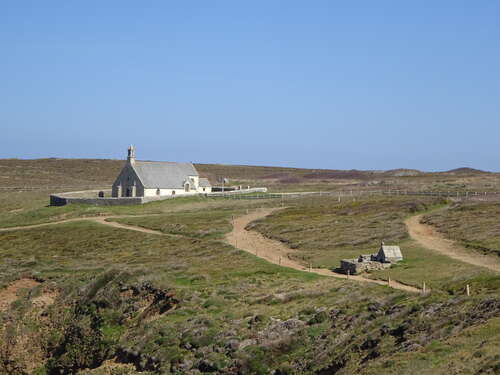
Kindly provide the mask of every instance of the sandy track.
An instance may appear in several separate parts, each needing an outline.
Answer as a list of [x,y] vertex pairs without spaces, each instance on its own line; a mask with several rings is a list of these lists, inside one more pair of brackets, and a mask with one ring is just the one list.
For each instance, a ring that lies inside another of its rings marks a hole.
[[[233,230],[226,235],[226,240],[235,247],[253,254],[272,263],[302,271],[309,271],[309,269],[298,262],[289,258],[288,255],[293,253],[294,251],[278,241],[269,239],[254,231],[249,231],[244,228],[251,222],[265,217],[279,209],[275,208],[269,209],[260,209],[243,216],[234,219]],[[392,280],[390,284],[386,281],[370,279],[359,276],[350,275],[348,279],[364,282],[387,286],[397,289],[409,292],[420,293],[420,289],[405,285]],[[347,275],[339,274],[327,269],[312,268],[311,272],[325,276],[347,279]]]
[[138,217],[153,216],[157,214],[150,214],[148,215],[132,215],[110,216],[102,216],[84,217],[68,219],[58,221],[32,225],[3,228],[0,228],[0,232],[28,229],[38,228],[53,225],[82,221],[91,221],[110,226],[117,228],[131,230],[149,234],[162,235],[177,237],[177,236],[137,226],[125,224],[120,223],[112,221],[106,221],[109,220],[123,218]]
[[99,223],[117,228],[130,230],[151,234],[168,236],[177,237],[176,235],[169,234],[154,230],[132,225],[120,223],[112,221],[107,221],[107,219],[120,218],[126,217],[124,216],[120,216],[118,217],[99,217],[94,219],[94,221]]
[[472,254],[470,250],[464,249],[453,241],[445,238],[430,225],[423,224],[420,222],[424,214],[413,216],[405,221],[410,236],[420,244],[425,247],[460,261],[474,265],[484,267],[494,271],[500,272],[500,260],[495,257],[476,253]]
[[[301,264],[289,258],[288,254],[295,252],[281,243],[264,237],[258,232],[245,230],[245,227],[251,222],[265,217],[280,208],[273,208],[271,209],[261,209],[235,219],[233,225],[233,230],[226,235],[226,240],[232,245],[242,250],[249,252],[275,264],[303,271],[308,271],[325,276],[347,279],[347,275],[336,273],[328,269],[324,269],[314,268],[310,270]],[[131,217],[135,217],[154,216],[154,213],[149,215],[135,215],[105,216],[83,217],[32,225],[4,228],[0,228],[0,232],[38,228],[47,226],[80,221],[91,221],[116,228],[136,231],[149,234],[160,235],[175,237],[180,237],[180,236],[168,234],[162,232],[141,227],[116,222],[107,220]],[[387,281],[370,279],[357,275],[351,275],[348,279],[364,282],[387,286],[404,291],[416,293],[421,293],[420,289],[411,286],[405,285],[393,280],[389,284]]]

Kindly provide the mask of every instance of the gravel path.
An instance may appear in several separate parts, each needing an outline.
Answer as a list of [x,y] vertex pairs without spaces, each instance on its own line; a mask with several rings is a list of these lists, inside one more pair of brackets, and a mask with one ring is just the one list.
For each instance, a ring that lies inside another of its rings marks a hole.
[[[291,268],[303,271],[309,271],[320,275],[352,280],[382,285],[409,292],[420,293],[420,289],[400,283],[394,280],[389,283],[383,280],[369,279],[359,275],[347,275],[336,273],[328,269],[313,268],[309,270],[307,267],[289,258],[288,255],[295,251],[287,247],[280,242],[266,238],[259,233],[254,231],[248,231],[244,228],[251,222],[263,218],[281,208],[270,208],[268,209],[260,209],[243,216],[234,219],[232,231],[226,235],[226,240],[232,245],[240,249],[251,253],[272,263]],[[74,218],[53,222],[24,226],[5,228],[0,228],[0,232],[37,228],[52,225],[81,221],[91,221],[117,228],[136,231],[144,233],[177,237],[176,235],[171,235],[142,227],[119,223],[107,219],[146,216],[152,215],[123,215],[121,216],[101,216]]]
[[37,228],[47,226],[67,223],[81,221],[91,221],[110,226],[118,228],[136,231],[144,233],[159,235],[165,235],[174,237],[178,237],[177,236],[137,226],[130,225],[106,220],[113,219],[134,217],[138,217],[153,216],[157,214],[150,214],[146,215],[132,215],[110,216],[102,216],[84,217],[68,219],[52,222],[23,226],[12,227],[4,228],[0,228],[0,232]]
[[[245,230],[245,227],[251,222],[265,217],[279,209],[275,208],[268,209],[260,209],[243,216],[234,219],[233,230],[226,235],[226,240],[235,247],[253,254],[272,263],[291,268],[303,271],[308,271],[325,276],[347,279],[347,275],[336,273],[328,269],[313,268],[310,270],[300,263],[289,258],[288,255],[293,253],[295,250],[290,249],[280,242],[266,238],[258,232]],[[390,284],[386,281],[370,279],[357,275],[350,275],[349,279],[361,282],[365,282],[388,286],[397,289],[409,292],[420,293],[420,289],[391,280]]]
[[447,239],[438,232],[432,226],[424,224],[420,222],[424,214],[413,216],[405,221],[410,236],[421,245],[427,248],[435,251],[457,260],[477,266],[485,267],[491,270],[499,272],[500,270],[500,261],[497,257],[474,253],[460,246],[451,240]]

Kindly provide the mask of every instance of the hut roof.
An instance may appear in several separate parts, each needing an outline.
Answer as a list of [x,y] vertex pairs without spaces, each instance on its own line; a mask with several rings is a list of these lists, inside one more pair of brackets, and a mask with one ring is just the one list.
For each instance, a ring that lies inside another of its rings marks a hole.
[[377,255],[378,255],[379,259],[383,254],[384,257],[389,259],[393,258],[402,259],[403,257],[399,246],[392,246],[382,245]]

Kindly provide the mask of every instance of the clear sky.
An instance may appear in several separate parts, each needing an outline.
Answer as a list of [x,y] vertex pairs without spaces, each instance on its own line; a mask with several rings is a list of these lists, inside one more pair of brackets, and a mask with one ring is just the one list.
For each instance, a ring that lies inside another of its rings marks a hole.
[[128,144],[136,145],[138,159],[348,169],[416,168],[426,170],[443,170],[465,166],[500,171],[500,0],[348,1],[320,0],[184,1],[33,1],[3,0],[0,6],[0,157],[33,158],[46,157],[125,158]]

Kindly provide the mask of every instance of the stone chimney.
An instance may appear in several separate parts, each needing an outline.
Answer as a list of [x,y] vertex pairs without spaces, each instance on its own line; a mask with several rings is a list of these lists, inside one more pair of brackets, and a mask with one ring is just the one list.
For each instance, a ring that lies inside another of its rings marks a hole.
[[127,162],[131,164],[134,164],[136,159],[135,148],[132,144],[128,149],[128,153]]

